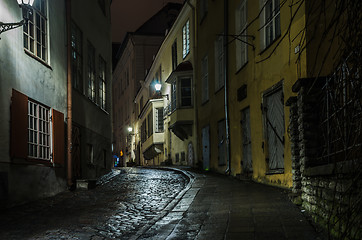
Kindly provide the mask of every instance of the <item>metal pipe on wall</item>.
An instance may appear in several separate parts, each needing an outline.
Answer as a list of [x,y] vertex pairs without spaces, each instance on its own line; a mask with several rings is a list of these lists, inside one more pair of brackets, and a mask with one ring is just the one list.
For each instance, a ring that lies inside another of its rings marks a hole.
[[230,151],[230,139],[229,128],[228,107],[228,40],[228,0],[224,0],[224,32],[225,30],[224,37],[224,54],[225,58],[224,65],[224,75],[225,73],[224,80],[224,104],[225,112],[226,142],[227,168],[225,171],[226,175],[231,173]]
[[72,77],[71,72],[72,74],[71,63],[71,0],[66,0],[66,14],[67,48],[67,184],[70,189],[74,188],[73,178],[73,174],[72,153]]

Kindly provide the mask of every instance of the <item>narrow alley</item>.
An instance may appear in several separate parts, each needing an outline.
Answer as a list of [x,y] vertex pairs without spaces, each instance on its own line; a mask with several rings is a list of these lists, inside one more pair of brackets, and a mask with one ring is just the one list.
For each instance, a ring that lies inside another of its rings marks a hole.
[[248,181],[242,181],[215,174],[207,174],[177,169],[120,168],[115,170],[107,176],[99,180],[96,188],[91,190],[78,190],[74,192],[65,192],[53,197],[29,203],[3,211],[0,228],[0,239],[151,239],[300,239],[321,239],[297,207],[290,202],[282,189],[267,186]]

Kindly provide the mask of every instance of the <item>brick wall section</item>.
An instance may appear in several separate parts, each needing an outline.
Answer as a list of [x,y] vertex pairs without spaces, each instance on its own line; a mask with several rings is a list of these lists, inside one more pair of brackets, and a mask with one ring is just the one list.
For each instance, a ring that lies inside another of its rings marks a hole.
[[349,239],[361,239],[362,237],[360,228],[361,224],[361,198],[362,180],[360,167],[362,162],[352,161],[335,163],[318,166],[313,166],[313,162],[319,154],[318,150],[320,131],[318,128],[318,111],[317,107],[319,103],[317,98],[319,91],[309,91],[313,79],[300,79],[293,87],[293,91],[298,93],[297,97],[292,97],[288,99],[287,104],[290,108],[289,131],[291,142],[293,185],[292,192],[300,194],[302,201],[302,206],[312,217],[315,222],[324,229],[332,236],[339,239],[343,236]]

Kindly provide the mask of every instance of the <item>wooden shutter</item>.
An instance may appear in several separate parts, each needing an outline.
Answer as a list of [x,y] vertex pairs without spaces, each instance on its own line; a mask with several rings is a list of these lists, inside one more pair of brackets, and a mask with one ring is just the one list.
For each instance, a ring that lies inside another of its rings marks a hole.
[[14,89],[12,89],[11,116],[11,127],[10,154],[12,158],[27,158],[28,152],[28,142],[27,144],[28,136],[28,97]]
[[52,136],[53,140],[53,161],[55,164],[59,164],[64,165],[65,155],[65,144],[64,123],[64,114],[53,109],[52,110],[52,128],[53,132]]

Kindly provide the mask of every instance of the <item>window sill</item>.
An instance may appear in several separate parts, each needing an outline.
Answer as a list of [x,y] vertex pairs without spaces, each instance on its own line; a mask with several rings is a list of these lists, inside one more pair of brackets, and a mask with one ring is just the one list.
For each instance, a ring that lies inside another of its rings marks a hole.
[[35,158],[27,157],[27,158],[23,159],[25,158],[19,159],[21,158],[13,158],[11,162],[9,162],[10,164],[23,165],[29,165],[45,167],[53,167],[55,166],[53,162],[50,161],[52,160],[43,160]]
[[206,11],[201,18],[200,23],[201,26],[202,24],[206,18],[208,14],[208,12]]
[[248,63],[248,61],[247,61],[238,69],[237,70],[235,73],[235,75],[239,74],[246,66]]
[[220,93],[223,88],[224,90],[224,85],[222,86],[215,91],[215,94],[219,93],[219,91]]
[[209,101],[209,99],[206,100],[201,103],[201,107],[202,106],[206,105]]
[[280,174],[284,174],[284,169],[273,169],[275,170],[270,170],[266,172],[266,175],[271,175]]
[[276,36],[276,37],[269,45],[264,47],[260,52],[259,55],[261,55],[267,51],[281,36],[282,35],[280,35]]
[[40,63],[43,64],[43,65],[51,70],[53,70],[51,66],[46,62],[35,55],[33,53],[26,49],[24,49],[24,52],[30,57],[34,59]]

